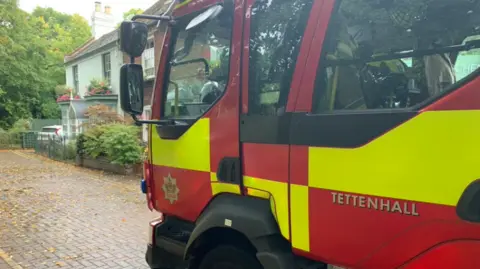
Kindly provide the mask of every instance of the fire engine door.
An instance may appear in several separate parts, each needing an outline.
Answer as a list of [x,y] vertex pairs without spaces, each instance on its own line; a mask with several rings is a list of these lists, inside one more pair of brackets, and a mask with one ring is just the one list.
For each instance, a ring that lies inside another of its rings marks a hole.
[[[470,97],[475,99],[478,80],[451,82],[452,66],[429,66],[429,61],[442,61],[451,64],[443,52],[446,48],[432,49],[441,46],[459,47],[465,38],[474,34],[471,25],[478,25],[477,19],[463,15],[480,8],[469,1],[447,0],[434,1],[417,6],[408,0],[386,1],[381,5],[368,0],[325,0],[318,14],[320,19],[315,23],[315,35],[310,46],[294,109],[290,119],[290,213],[292,246],[296,252],[335,265],[352,268],[399,268],[408,261],[439,245],[462,239],[479,240],[479,225],[461,219],[457,206],[464,191],[479,178],[477,158],[479,129],[477,125],[471,125],[480,115],[468,105]],[[464,250],[454,249],[447,255],[439,255],[438,262],[458,260]],[[440,70],[445,72],[439,83],[420,83]],[[450,40],[446,28],[460,33],[457,41],[441,42],[437,40]],[[417,44],[429,39],[436,44],[418,48]],[[433,95],[441,90],[447,91],[450,95]],[[397,53],[410,50],[410,56]],[[416,68],[423,60],[426,67]],[[440,268],[432,265],[424,268]],[[422,16],[421,24],[416,20]]]
[[[191,7],[188,3],[178,8],[173,15],[181,19],[167,31],[161,57],[157,80],[164,82],[156,84],[153,109],[153,118],[169,119],[172,123],[161,126],[152,126],[151,131],[151,159],[153,167],[154,208],[164,213],[178,216],[184,219],[195,221],[212,197],[221,192],[230,192],[240,194],[239,124],[240,74],[240,62],[234,59],[240,59],[243,16],[243,5],[241,0],[195,2]],[[218,14],[200,26],[195,26],[198,18],[207,14]],[[221,9],[215,4],[221,3]]]
[[242,107],[240,119],[240,135],[243,158],[244,183],[249,195],[270,199],[272,207],[272,212],[278,223],[282,234],[286,239],[290,240],[289,207],[290,149],[289,132],[291,115],[298,90],[298,83],[303,72],[307,55],[308,47],[313,36],[312,30],[308,35],[307,24],[316,21],[318,12],[322,1],[304,0],[247,0],[243,46],[242,73]]

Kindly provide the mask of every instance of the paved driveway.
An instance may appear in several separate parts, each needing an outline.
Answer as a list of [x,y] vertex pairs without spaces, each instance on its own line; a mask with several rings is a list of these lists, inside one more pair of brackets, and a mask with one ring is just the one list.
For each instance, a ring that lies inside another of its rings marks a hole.
[[0,155],[0,269],[43,268],[127,268],[137,269],[148,268],[144,259],[146,247],[148,221],[157,216],[147,209],[144,196],[140,193],[138,179],[106,174],[52,161],[27,152],[14,152],[2,151]]

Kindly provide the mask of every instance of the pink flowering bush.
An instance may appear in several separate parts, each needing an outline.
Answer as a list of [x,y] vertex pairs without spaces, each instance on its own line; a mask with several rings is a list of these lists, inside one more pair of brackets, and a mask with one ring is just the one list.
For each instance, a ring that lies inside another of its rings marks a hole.
[[60,102],[67,101],[71,100],[71,96],[73,96],[72,100],[73,99],[76,100],[80,99],[80,96],[77,94],[72,95],[72,93],[75,91],[71,88],[65,87],[65,88],[61,94],[57,97],[57,102]]
[[111,87],[107,81],[103,80],[94,79],[92,80],[91,80],[90,84],[87,88],[87,92],[86,95],[108,95],[112,94]]

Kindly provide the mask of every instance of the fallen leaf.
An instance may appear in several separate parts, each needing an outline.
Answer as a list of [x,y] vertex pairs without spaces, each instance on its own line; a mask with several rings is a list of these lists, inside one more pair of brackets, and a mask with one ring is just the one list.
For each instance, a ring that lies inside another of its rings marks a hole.
[[59,261],[55,263],[57,265],[55,266],[61,267],[65,266],[65,263]]
[[126,219],[124,218],[122,218],[122,222],[126,222]]
[[47,249],[49,252],[53,253],[57,250],[55,248],[51,247]]

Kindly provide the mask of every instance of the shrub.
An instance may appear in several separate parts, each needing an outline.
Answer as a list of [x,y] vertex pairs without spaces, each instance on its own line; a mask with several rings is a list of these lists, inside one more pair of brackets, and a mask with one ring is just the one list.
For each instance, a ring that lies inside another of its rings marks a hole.
[[[92,128],[84,133],[84,142],[83,142],[85,153],[94,158],[102,156],[106,158],[113,163],[123,165],[135,164],[142,161],[143,151],[139,137],[140,127],[118,124],[110,124],[108,125],[103,125]],[[77,141],[81,140],[77,137]]]
[[31,130],[31,121],[27,119],[19,119],[14,123],[12,127],[9,131],[10,133],[14,133],[25,132]]
[[106,153],[107,157],[111,162],[115,164],[126,165],[135,164],[141,162],[142,158],[143,149],[140,145],[140,141],[138,137],[139,128],[134,126],[129,126],[125,125],[115,124],[107,127],[104,134],[102,138]]
[[125,123],[122,117],[118,115],[118,113],[111,107],[104,104],[99,104],[97,105],[90,106],[85,114],[86,117],[88,117],[88,122],[84,123],[83,126],[88,129],[89,128],[95,127],[99,125],[103,125],[117,123]]
[[64,159],[69,160],[74,160],[76,156],[76,142],[74,141],[70,141],[66,146],[66,148],[64,154]]
[[89,129],[84,133],[85,137],[84,147],[85,149],[85,153],[94,158],[96,158],[100,156],[105,156],[105,152],[102,139],[102,135],[104,134],[105,130],[105,126],[99,126]]
[[83,156],[85,153],[85,136],[82,132],[81,134],[77,135],[76,142],[76,154],[80,156]]
[[2,129],[0,131],[0,148],[4,148],[21,147],[22,143],[22,138],[24,134],[24,132],[31,130],[31,121],[27,119],[18,119],[8,131],[6,131]]

